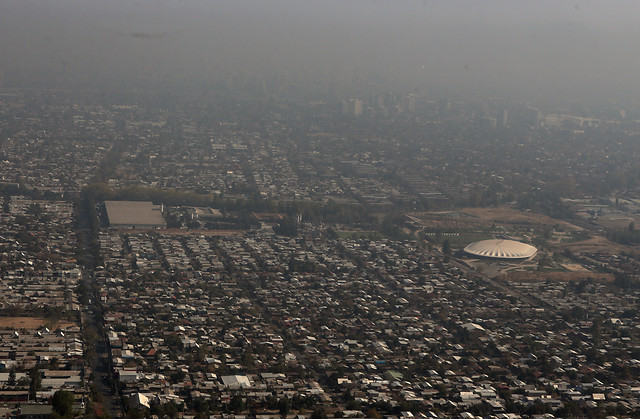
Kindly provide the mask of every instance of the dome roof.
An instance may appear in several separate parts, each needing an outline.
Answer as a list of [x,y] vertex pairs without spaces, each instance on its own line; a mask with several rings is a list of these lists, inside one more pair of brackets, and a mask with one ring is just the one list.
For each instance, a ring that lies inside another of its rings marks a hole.
[[511,240],[494,239],[490,240],[485,240],[472,243],[465,247],[464,251],[469,254],[474,256],[481,257],[507,259],[524,259],[529,258],[535,255],[538,250],[534,247],[527,244]]

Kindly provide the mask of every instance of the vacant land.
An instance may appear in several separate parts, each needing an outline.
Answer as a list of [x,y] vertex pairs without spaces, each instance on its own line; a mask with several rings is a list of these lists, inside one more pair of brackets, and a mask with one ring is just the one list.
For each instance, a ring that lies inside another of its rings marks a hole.
[[562,267],[571,272],[588,272],[590,271],[581,265],[577,264],[572,264],[566,263],[568,264],[561,264]]
[[581,280],[590,279],[607,281],[611,281],[615,278],[612,274],[606,273],[580,272],[543,271],[534,271],[530,272],[524,271],[517,271],[504,274],[499,277],[509,282],[543,282],[548,280],[554,282],[583,281]]
[[594,236],[586,240],[574,242],[557,246],[557,250],[569,250],[576,254],[585,253],[592,253],[615,254],[625,253],[632,254],[640,254],[640,249],[636,246],[626,246],[613,242],[602,236]]
[[472,216],[475,221],[484,225],[488,223],[494,223],[498,225],[529,226],[535,228],[547,228],[557,226],[566,230],[582,230],[581,228],[570,223],[552,218],[545,215],[535,213],[528,211],[523,211],[508,207],[499,207],[495,208],[468,208],[461,210],[461,212]]
[[617,213],[600,217],[597,221],[598,224],[607,229],[627,229],[632,222],[637,226],[640,222],[640,217],[635,216],[634,214],[624,213]]
[[47,327],[51,330],[59,328],[65,329],[64,328],[75,325],[75,323],[64,321],[56,322],[52,323],[48,320],[44,318],[34,317],[0,317],[0,329],[25,329],[32,330]]
[[420,223],[427,228],[470,229],[488,229],[493,227],[518,228],[550,229],[554,228],[569,231],[579,231],[583,229],[567,222],[549,217],[544,215],[503,206],[495,208],[466,208],[458,211],[413,213],[409,217],[412,221]]

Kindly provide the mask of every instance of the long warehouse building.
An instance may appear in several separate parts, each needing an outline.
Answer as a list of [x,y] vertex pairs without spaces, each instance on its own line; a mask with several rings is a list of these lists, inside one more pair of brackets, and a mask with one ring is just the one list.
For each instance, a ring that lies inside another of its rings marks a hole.
[[166,223],[163,216],[163,205],[155,205],[151,202],[137,201],[105,201],[105,205],[109,222],[110,228],[133,229],[162,229],[166,228]]

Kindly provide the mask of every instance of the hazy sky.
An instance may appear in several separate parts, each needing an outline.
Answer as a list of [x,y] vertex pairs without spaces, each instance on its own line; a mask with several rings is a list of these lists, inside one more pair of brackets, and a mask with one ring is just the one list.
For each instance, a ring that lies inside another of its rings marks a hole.
[[640,59],[637,48],[640,2],[608,0],[585,1],[539,0],[138,0],[0,0],[0,68],[9,80],[17,74],[54,81],[66,77],[86,81],[118,78],[132,83],[158,79],[170,83],[224,80],[230,75],[275,75],[295,82],[336,78],[343,80],[381,80],[417,88],[516,96],[553,96],[573,98],[627,99],[640,95]]

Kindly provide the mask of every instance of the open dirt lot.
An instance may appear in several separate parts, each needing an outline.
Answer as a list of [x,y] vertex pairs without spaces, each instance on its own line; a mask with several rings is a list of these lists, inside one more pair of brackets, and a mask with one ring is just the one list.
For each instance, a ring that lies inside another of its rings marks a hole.
[[39,329],[46,326],[53,330],[59,327],[63,329],[69,326],[75,325],[75,323],[64,321],[50,324],[48,320],[44,318],[32,317],[0,317],[0,329],[22,329],[22,328],[30,330]]
[[459,212],[468,214],[474,217],[483,224],[490,223],[525,226],[538,227],[551,227],[557,225],[563,226],[566,230],[582,230],[581,228],[567,222],[551,218],[545,215],[535,213],[528,211],[523,211],[508,207],[499,207],[495,208],[465,208]]
[[626,246],[613,242],[602,236],[594,236],[586,240],[560,245],[555,248],[562,250],[567,249],[577,254],[582,253],[601,253],[618,254],[623,253],[636,254],[636,255],[640,254],[640,249],[636,246]]
[[500,278],[510,282],[543,282],[549,280],[555,282],[566,282],[574,280],[579,281],[587,279],[610,281],[614,280],[613,274],[603,273],[581,272],[530,272],[519,271],[515,272],[511,272],[501,275]]
[[458,211],[444,212],[435,212],[415,213],[410,215],[410,219],[419,220],[426,226],[453,228],[486,228],[494,224],[497,226],[503,226],[541,228],[550,228],[557,225],[568,231],[577,231],[582,230],[582,228],[561,220],[554,219],[548,216],[527,211],[523,211],[508,207],[499,207],[495,208],[466,208]]
[[630,214],[622,213],[624,214],[613,214],[601,217],[597,220],[598,224],[607,229],[627,229],[629,225],[632,221],[637,226],[640,222],[640,217]]

